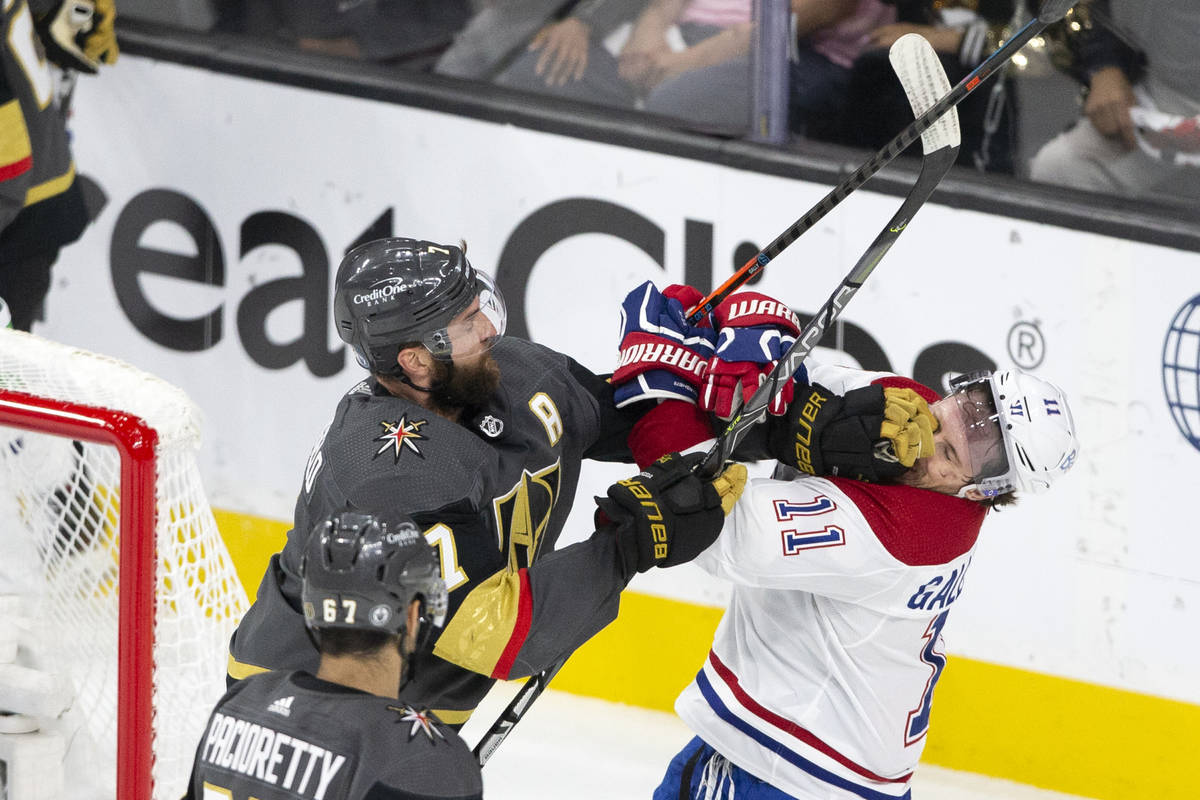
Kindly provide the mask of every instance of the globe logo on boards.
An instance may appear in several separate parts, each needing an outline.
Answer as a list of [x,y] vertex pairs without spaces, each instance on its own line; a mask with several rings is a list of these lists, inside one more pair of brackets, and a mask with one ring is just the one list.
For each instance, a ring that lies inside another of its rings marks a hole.
[[1164,342],[1162,360],[1164,393],[1173,418],[1180,431],[1192,446],[1200,451],[1200,295],[1195,295],[1179,309],[1171,323]]

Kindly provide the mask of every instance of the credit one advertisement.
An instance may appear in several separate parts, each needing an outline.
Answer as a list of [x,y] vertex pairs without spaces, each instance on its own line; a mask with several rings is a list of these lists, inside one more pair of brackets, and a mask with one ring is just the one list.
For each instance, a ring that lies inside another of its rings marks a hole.
[[[339,397],[364,377],[330,324],[332,279],[343,253],[355,242],[391,234],[467,245],[473,264],[496,275],[509,309],[509,330],[569,354],[599,373],[615,366],[619,302],[641,281],[715,286],[826,194],[827,186],[380,102],[282,86],[129,56],[77,88],[72,125],[78,169],[103,190],[108,202],[80,242],[61,253],[41,334],[126,360],[184,388],[206,414],[201,466],[211,503],[220,509],[289,520],[309,451],[327,424]],[[1200,643],[1176,632],[1200,630],[1200,544],[1191,497],[1200,463],[1200,255],[928,203],[923,208],[813,354],[813,358],[899,372],[944,391],[949,376],[974,369],[1015,366],[1060,384],[1071,399],[1082,445],[1079,464],[1053,491],[991,516],[945,635],[948,648],[969,657],[1199,703]],[[900,198],[857,191],[767,267],[753,289],[781,298],[805,318],[819,308],[901,202]],[[720,606],[728,589],[689,566],[637,577],[636,590]],[[627,466],[589,465],[563,543],[591,533],[591,497],[630,471]]]

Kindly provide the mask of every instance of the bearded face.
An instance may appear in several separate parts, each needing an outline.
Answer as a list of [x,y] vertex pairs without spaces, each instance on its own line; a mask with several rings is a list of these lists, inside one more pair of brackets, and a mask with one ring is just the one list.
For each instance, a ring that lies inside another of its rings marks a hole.
[[433,364],[433,377],[430,398],[437,408],[453,410],[482,406],[500,386],[500,368],[489,352],[484,352],[469,361],[460,362],[435,360]]

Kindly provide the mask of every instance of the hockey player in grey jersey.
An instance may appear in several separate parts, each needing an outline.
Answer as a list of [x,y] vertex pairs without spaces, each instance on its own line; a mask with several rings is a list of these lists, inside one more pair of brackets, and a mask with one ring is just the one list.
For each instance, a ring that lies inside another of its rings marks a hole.
[[610,385],[566,356],[519,338],[504,337],[504,302],[488,277],[472,268],[459,247],[391,237],[361,245],[345,256],[335,281],[334,315],[337,331],[371,375],[346,393],[309,459],[287,544],[271,561],[252,605],[231,642],[230,677],[235,680],[269,669],[314,669],[317,656],[301,621],[298,571],[303,535],[314,522],[348,506],[409,513],[437,549],[450,597],[448,625],[418,656],[418,670],[400,698],[432,707],[446,723],[463,724],[495,680],[531,675],[565,657],[616,617],[620,593],[636,571],[686,561],[714,538],[721,520],[718,492],[675,464],[655,468],[654,489],[687,488],[697,501],[677,506],[666,527],[680,536],[647,555],[649,526],[632,511],[591,538],[556,551],[554,546],[571,507],[583,458],[631,461],[626,440],[636,415],[616,410]]
[[320,649],[315,675],[302,671],[272,671],[238,682],[218,703],[201,738],[186,800],[226,797],[270,800],[469,800],[482,797],[480,768],[466,744],[428,710],[396,700],[410,670],[409,657],[432,628],[443,625],[448,599],[434,551],[411,520],[342,511],[315,525],[298,562],[305,621]]

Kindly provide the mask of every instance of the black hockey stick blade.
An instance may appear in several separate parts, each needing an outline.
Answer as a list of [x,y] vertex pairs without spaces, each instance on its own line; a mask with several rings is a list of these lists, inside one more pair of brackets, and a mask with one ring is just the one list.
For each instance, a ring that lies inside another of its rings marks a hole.
[[[933,124],[1006,63],[1030,40],[1050,24],[1062,18],[1076,0],[1046,0],[1039,10],[1038,16],[1032,19],[956,85],[937,103],[913,121],[878,152],[836,186],[812,208],[688,312],[687,321],[695,325],[709,314],[726,298],[760,272],[785,249],[915,141]],[[911,88],[905,83],[906,93]]]
[[541,672],[530,677],[521,687],[502,713],[479,741],[473,751],[481,767],[485,765],[497,748],[508,736],[513,728],[523,717],[532,703],[545,689],[547,685],[565,663],[565,658]]
[[[797,339],[758,388],[732,418],[696,470],[697,474],[709,478],[715,477],[752,426],[764,420],[773,397],[782,392],[812,350],[903,232],[955,162],[960,142],[960,134],[956,112],[952,111],[922,135],[924,155],[918,179],[900,207],[868,247],[830,297],[802,330]],[[908,94],[915,113],[929,107],[949,84],[936,54],[926,40],[916,34],[908,34],[894,44],[890,55],[893,65],[907,87],[915,87]],[[904,80],[917,72],[924,73],[926,80]]]

